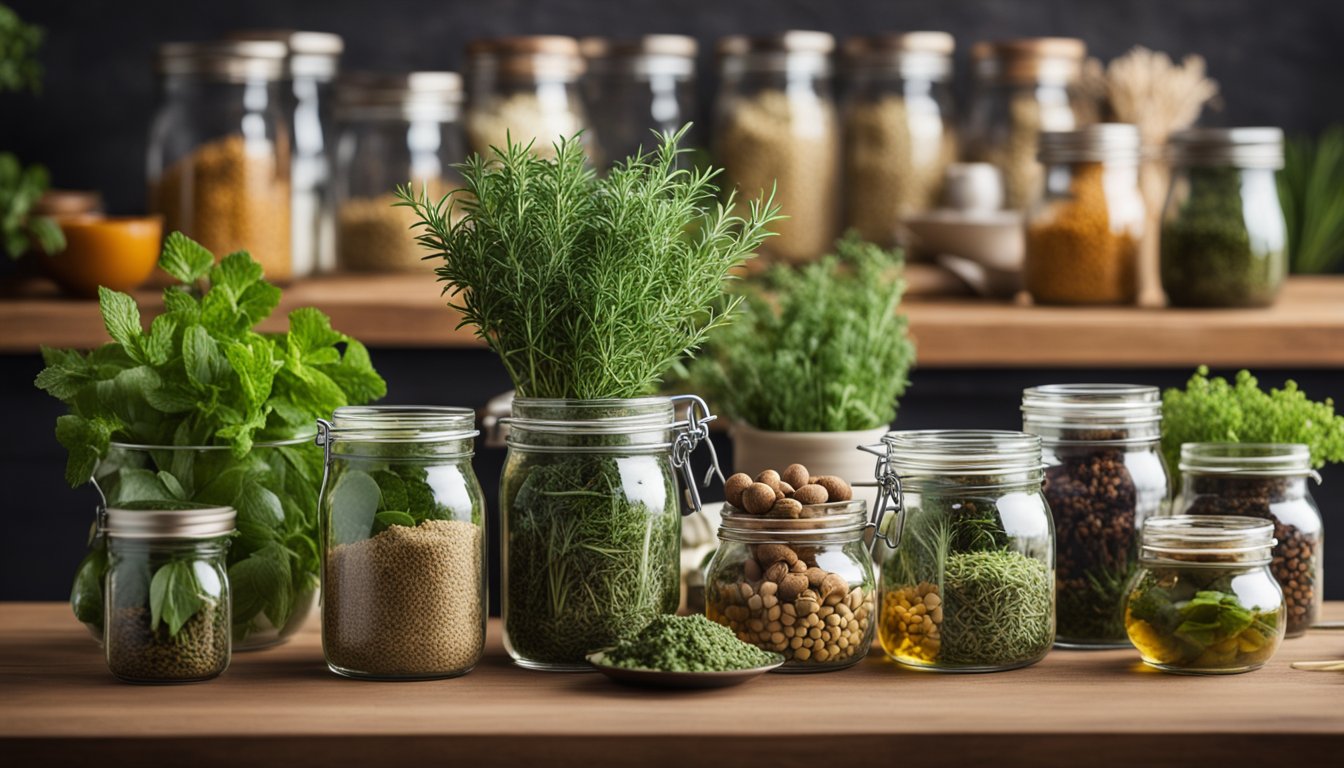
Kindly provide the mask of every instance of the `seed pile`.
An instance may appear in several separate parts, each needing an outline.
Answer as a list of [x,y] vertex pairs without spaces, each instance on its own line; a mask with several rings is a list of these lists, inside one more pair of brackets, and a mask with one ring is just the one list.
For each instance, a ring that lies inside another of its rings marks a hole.
[[119,608],[111,615],[107,641],[107,661],[110,671],[119,678],[140,682],[179,682],[208,679],[221,673],[228,666],[230,655],[230,629],[227,610],[222,610],[216,602],[207,601],[180,629],[176,635],[171,636],[165,623],[151,630],[151,612],[147,605]]
[[323,590],[323,632],[326,660],[336,667],[373,675],[398,676],[441,675],[465,672],[475,665],[483,651],[484,635],[481,528],[469,522],[456,520],[427,520],[415,527],[395,525],[368,539],[336,546],[328,553]]
[[543,103],[534,92],[520,92],[472,106],[467,113],[465,126],[471,150],[483,157],[492,157],[491,147],[507,147],[510,137],[514,143],[526,143],[534,141],[532,151],[539,157],[550,159],[555,157],[554,143],[560,139],[575,136],[585,127],[577,111],[565,104]]
[[846,481],[836,476],[812,476],[803,464],[791,464],[782,474],[773,470],[764,470],[753,479],[745,473],[736,473],[725,480],[725,498],[730,506],[753,515],[787,519],[812,518],[826,514],[827,510],[819,509],[816,505],[847,501],[853,498],[852,489]]
[[1142,207],[1135,188],[1132,211],[1135,217],[1126,222],[1113,214],[1124,208],[1119,201],[1110,199],[1104,183],[1105,168],[1102,163],[1075,163],[1073,167],[1069,199],[1052,203],[1027,226],[1024,284],[1036,302],[1067,304],[1130,304],[1137,298],[1137,265]]
[[635,636],[620,643],[605,655],[606,663],[616,667],[682,672],[706,672],[751,669],[774,662],[778,659],[749,643],[741,641],[727,628],[710,620],[703,615],[679,616],[665,615],[656,618]]
[[878,100],[857,104],[846,114],[845,141],[846,226],[855,228],[865,240],[887,246],[893,245],[895,230],[901,218],[933,208],[937,203],[946,166],[955,160],[956,150],[953,135],[933,106],[918,111],[909,109],[905,98],[889,95]]
[[[425,252],[415,240],[412,227],[418,220],[417,215],[408,207],[394,206],[398,199],[392,193],[373,197],[353,198],[342,204],[338,214],[338,258],[341,269],[356,271],[381,272],[408,271],[432,273],[434,266],[425,262]],[[437,202],[448,190],[443,182],[429,184],[429,195]]]
[[944,616],[941,599],[936,585],[926,582],[922,582],[917,585],[904,587],[886,592],[883,598],[879,629],[883,646],[891,654],[920,661],[931,662],[938,658],[941,641],[941,626]]

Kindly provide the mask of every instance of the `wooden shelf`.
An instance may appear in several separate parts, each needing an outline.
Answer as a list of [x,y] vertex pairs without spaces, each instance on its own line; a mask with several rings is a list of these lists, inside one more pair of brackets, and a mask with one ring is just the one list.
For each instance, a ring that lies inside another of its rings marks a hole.
[[[1031,307],[1025,304],[968,299],[911,298],[904,306],[919,347],[919,364],[924,367],[1191,367],[1195,365],[1324,368],[1344,367],[1344,277],[1291,278],[1274,308],[1251,310],[1183,310],[1167,309]],[[268,322],[270,330],[283,327],[283,312],[296,306],[315,305],[332,316],[335,326],[375,347],[457,348],[481,345],[469,331],[456,328],[461,316],[445,307],[438,283],[423,275],[343,275],[308,280],[288,287],[280,312]],[[40,346],[91,347],[107,340],[94,302],[61,300],[46,283],[33,282],[7,285],[0,293],[0,352],[32,353]],[[158,305],[157,291],[141,291],[139,298],[148,306]]]
[[[324,669],[315,621],[284,647],[234,656],[232,667],[218,680],[194,685],[157,687],[117,684],[107,671],[100,652],[64,604],[8,604],[0,604],[0,754],[8,765],[324,766],[523,765],[568,766],[815,765],[1022,766],[1175,766],[1199,764],[1335,766],[1344,747],[1339,674],[1291,670],[1291,661],[1340,658],[1342,634],[1323,630],[1286,643],[1264,670],[1221,678],[1171,676],[1144,669],[1133,651],[1054,652],[1032,668],[990,675],[939,675],[901,669],[875,654],[850,670],[814,675],[770,675],[735,689],[674,693],[618,687],[597,675],[536,673],[511,666],[501,646],[498,621],[491,621],[486,659],[467,677],[425,683],[375,684],[343,680]],[[1344,619],[1344,603],[1327,605],[1327,616]]]

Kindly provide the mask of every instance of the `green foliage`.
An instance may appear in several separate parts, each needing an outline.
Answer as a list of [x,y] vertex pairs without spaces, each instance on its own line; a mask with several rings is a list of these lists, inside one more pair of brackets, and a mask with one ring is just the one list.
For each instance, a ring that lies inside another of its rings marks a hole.
[[737,321],[714,332],[704,354],[689,364],[692,386],[734,419],[765,431],[816,432],[866,430],[888,425],[895,419],[898,398],[904,393],[915,354],[905,316],[897,312],[906,285],[900,273],[904,262],[898,252],[887,252],[852,233],[836,243],[836,253],[803,267],[774,266],[761,284],[747,291],[745,307]]
[[1279,190],[1288,230],[1290,266],[1294,273],[1327,273],[1335,271],[1344,263],[1344,126],[1337,125],[1327,130],[1314,140],[1306,137],[1288,141],[1285,146],[1284,167],[1278,177]]
[[24,23],[14,11],[5,5],[0,4],[0,93],[7,91],[30,91],[36,93],[41,89],[42,67],[35,56],[43,41],[44,31],[40,26]]
[[183,560],[173,560],[157,569],[150,582],[149,601],[151,614],[150,629],[157,630],[161,621],[166,625],[170,637],[175,637],[185,623],[199,611],[207,599],[195,575],[192,562]]
[[[437,500],[423,458],[416,459],[418,448],[407,451],[404,446],[385,445],[379,453],[387,460],[338,458],[344,466],[334,470],[328,510],[333,544],[350,544],[378,534],[393,525],[414,527],[428,520],[464,519],[480,525],[484,511],[478,505],[462,510],[460,518],[451,508]],[[458,472],[453,479],[461,483],[475,482],[468,475]],[[392,457],[399,447],[406,455],[406,461],[398,461]],[[465,490],[460,496],[476,499],[479,495]],[[440,484],[448,481],[447,476],[439,476]]]
[[589,167],[577,137],[558,142],[554,159],[540,159],[525,145],[510,142],[487,158],[474,156],[461,166],[464,186],[435,203],[407,187],[399,189],[400,205],[411,208],[419,219],[417,241],[442,262],[437,271],[453,306],[463,313],[462,326],[470,326],[499,355],[521,398],[625,398],[649,393],[676,359],[698,348],[710,331],[727,321],[732,305],[718,306],[724,280],[769,236],[765,228],[779,217],[771,201],[753,201],[745,218],[731,215],[733,195],[719,204],[714,171],[677,168],[679,133],[665,136],[656,152],[625,159],[599,179]]
[[0,152],[0,244],[11,259],[17,259],[31,250],[35,245],[43,252],[53,254],[65,249],[65,238],[59,226],[50,218],[32,215],[31,210],[49,186],[47,170],[38,164],[24,167],[14,155]]

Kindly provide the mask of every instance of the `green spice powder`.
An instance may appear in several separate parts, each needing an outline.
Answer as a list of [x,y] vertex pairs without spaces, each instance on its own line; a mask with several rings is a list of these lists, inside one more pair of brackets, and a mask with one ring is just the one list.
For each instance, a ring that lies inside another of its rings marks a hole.
[[607,662],[613,666],[676,672],[710,672],[749,669],[773,663],[777,657],[737,638],[732,631],[702,615],[682,616],[663,615],[655,619],[635,636],[621,643],[605,655]]

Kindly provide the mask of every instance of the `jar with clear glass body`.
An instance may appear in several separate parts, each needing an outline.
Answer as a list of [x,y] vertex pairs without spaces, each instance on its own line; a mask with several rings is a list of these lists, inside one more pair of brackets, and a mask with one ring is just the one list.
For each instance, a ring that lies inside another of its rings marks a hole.
[[841,130],[834,99],[831,56],[835,38],[823,32],[792,32],[761,38],[728,37],[720,42],[721,82],[714,109],[712,148],[717,163],[724,169],[723,189],[736,191],[739,206],[772,193],[786,218],[771,225],[777,237],[769,238],[761,247],[762,254],[787,262],[806,262],[829,252],[841,226]]
[[1274,544],[1272,523],[1237,516],[1178,516],[1148,519],[1143,528],[1139,570],[1126,601],[1125,622],[1129,637],[1146,664],[1165,671],[1188,674],[1228,674],[1254,670],[1268,661],[1283,641],[1286,621],[1282,591],[1269,570],[1270,551]]
[[1284,591],[1287,637],[1299,637],[1320,618],[1324,596],[1323,523],[1321,513],[1309,490],[1308,478],[1320,482],[1320,475],[1312,468],[1309,447],[1301,444],[1207,443],[1186,443],[1180,450],[1181,489],[1174,506],[1176,514],[1242,516],[1272,521],[1275,541],[1269,569]]
[[706,571],[706,611],[709,618],[732,629],[740,640],[785,657],[781,672],[817,672],[846,668],[862,660],[869,650],[876,620],[876,591],[870,547],[864,536],[871,527],[864,500],[806,506],[800,519],[763,518],[725,505],[719,530],[720,545]]
[[852,39],[846,42],[844,130],[845,227],[857,229],[864,239],[888,247],[896,244],[902,218],[936,208],[942,190],[944,171],[957,157],[952,85],[953,36],[942,32],[913,32],[901,34]]
[[553,157],[555,142],[585,131],[579,138],[596,165],[601,163],[592,155],[600,138],[585,130],[589,125],[579,84],[586,67],[576,39],[564,36],[538,35],[473,41],[467,48],[468,103],[464,122],[470,150],[487,158],[491,156],[491,147],[505,147],[509,138],[515,143],[533,142],[533,152],[542,157]]
[[[580,43],[588,66],[582,81],[585,106],[599,145],[596,152],[608,167],[638,153],[651,151],[656,145],[656,134],[674,133],[693,120],[695,109],[695,63],[698,47],[694,38],[678,35],[649,35],[630,42],[612,41],[601,38],[586,38]],[[681,142],[683,147],[700,147],[702,143],[692,127],[692,133]]]
[[507,453],[501,481],[504,645],[516,663],[532,670],[591,671],[585,657],[639,631],[658,615],[673,613],[679,605],[681,508],[674,468],[689,474],[689,451],[707,435],[707,411],[696,397],[689,417],[679,420],[675,412],[679,398],[649,397],[605,400],[566,400],[515,398],[507,425]]
[[326,448],[326,468],[319,505],[322,534],[322,647],[329,670],[346,677],[386,680],[416,680],[455,677],[473,670],[483,653],[487,612],[486,537],[483,494],[471,465],[476,431],[472,409],[428,406],[349,406],[336,409],[330,422],[318,421],[318,442]]
[[1161,452],[1161,393],[1156,387],[1119,384],[1059,384],[1026,389],[1023,396],[1023,431],[1041,436],[1045,481],[1044,493],[1053,519],[1056,547],[1056,646],[1067,648],[1117,648],[1130,646],[1123,621],[1124,600],[1138,564],[1139,534],[1145,519],[1162,514],[1172,486]]
[[262,266],[269,281],[284,282],[292,278],[291,225],[291,155],[289,118],[281,88],[287,52],[286,44],[274,41],[236,41],[209,43],[170,43],[159,47],[157,66],[161,87],[160,102],[151,124],[147,156],[150,211],[164,216],[164,231],[181,231],[220,257],[236,251],[248,251]]
[[177,501],[151,501],[108,506],[103,515],[102,531],[108,542],[108,560],[104,604],[104,650],[109,669],[117,678],[134,683],[176,683],[208,680],[221,674],[229,665],[231,653],[231,599],[226,554],[237,514],[233,508]]
[[1086,53],[1084,41],[1072,38],[1027,38],[1023,39],[980,43],[973,47],[974,87],[969,109],[966,136],[969,159],[992,163],[1000,169],[1004,183],[1005,208],[1026,211],[1039,198],[1043,169],[1037,160],[1039,134],[1044,131],[1070,131],[1079,126],[1071,90],[1079,78]]
[[886,654],[903,665],[947,672],[985,672],[1012,669],[1036,663],[1049,652],[1055,636],[1054,537],[1050,512],[1042,491],[1041,438],[1021,432],[932,430],[889,432],[878,446],[864,448],[879,456],[876,474],[880,488],[878,519],[890,508],[897,511],[885,517],[885,543],[877,547],[881,562],[878,634]]
[[1283,167],[1283,132],[1277,128],[1236,128],[1232,129],[1196,129],[1171,135],[1166,154],[1171,167],[1171,184],[1163,212],[1160,242],[1160,266],[1162,286],[1171,305],[1189,307],[1252,307],[1272,305],[1288,272],[1286,224],[1277,189],[1276,171]]
[[1044,196],[1028,215],[1025,236],[1024,284],[1035,302],[1050,304],[1134,304],[1138,294],[1138,261],[1145,220],[1145,207],[1139,187],[1140,138],[1136,127],[1124,124],[1099,124],[1075,131],[1042,133],[1039,138],[1041,163],[1045,169]]
[[416,196],[425,191],[435,202],[462,183],[455,166],[467,156],[461,121],[463,95],[461,76],[451,72],[416,72],[396,75],[355,74],[342,78],[338,87],[336,112],[338,138],[335,192],[336,203],[338,263],[344,271],[408,271],[432,275],[433,265],[423,261],[427,253],[415,240],[412,226],[419,220],[409,208],[396,206],[395,188],[410,183]]

